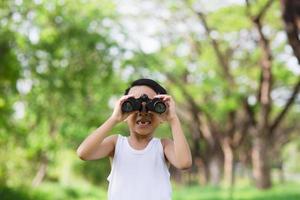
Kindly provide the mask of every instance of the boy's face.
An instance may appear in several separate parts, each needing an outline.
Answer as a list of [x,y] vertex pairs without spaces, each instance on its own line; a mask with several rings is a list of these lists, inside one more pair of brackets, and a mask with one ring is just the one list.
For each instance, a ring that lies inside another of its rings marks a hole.
[[[131,133],[133,132],[137,134],[146,136],[147,135],[153,134],[154,131],[158,126],[160,124],[160,120],[157,113],[150,112],[146,112],[143,108],[142,111],[132,114],[127,118],[127,122]],[[138,98],[144,94],[145,94],[151,99],[153,99],[156,94],[157,96],[156,92],[149,87],[147,86],[135,86],[130,89],[128,94],[132,95],[135,97],[133,98]]]

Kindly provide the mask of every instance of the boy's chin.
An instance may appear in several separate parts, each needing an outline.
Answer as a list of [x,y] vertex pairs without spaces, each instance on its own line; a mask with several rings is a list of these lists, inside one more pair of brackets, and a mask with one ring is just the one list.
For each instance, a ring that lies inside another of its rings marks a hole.
[[151,135],[153,133],[148,131],[150,130],[139,130],[135,131],[136,133],[137,134],[143,136]]

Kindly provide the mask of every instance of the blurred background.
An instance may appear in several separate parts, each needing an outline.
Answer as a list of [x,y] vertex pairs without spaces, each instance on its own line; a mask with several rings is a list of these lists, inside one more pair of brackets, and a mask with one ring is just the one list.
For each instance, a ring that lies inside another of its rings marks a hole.
[[[27,200],[83,200],[106,199],[107,177],[110,171],[109,159],[84,162],[76,156],[76,150],[82,140],[110,116],[115,102],[121,96],[131,81],[142,77],[151,78],[161,83],[175,99],[179,115],[193,154],[193,166],[190,170],[180,171],[171,168],[174,200],[229,199],[300,199],[300,64],[300,1],[296,0],[150,0],[141,1],[135,0],[120,1],[112,0],[0,0],[0,195],[0,199]],[[156,137],[172,137],[169,125],[163,124],[156,132]],[[126,124],[119,124],[111,133],[128,135]]]

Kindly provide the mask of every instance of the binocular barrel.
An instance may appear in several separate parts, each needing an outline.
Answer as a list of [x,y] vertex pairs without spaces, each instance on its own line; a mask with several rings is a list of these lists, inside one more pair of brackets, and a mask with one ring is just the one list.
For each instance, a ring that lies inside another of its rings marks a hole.
[[132,97],[129,98],[122,103],[121,108],[122,112],[123,112],[142,111],[143,105],[142,103],[145,102],[146,104],[144,105],[146,109],[146,111],[152,111],[160,114],[165,112],[166,111],[166,107],[165,103],[158,98],[150,99],[149,99],[147,95],[144,95],[137,99],[136,99]]

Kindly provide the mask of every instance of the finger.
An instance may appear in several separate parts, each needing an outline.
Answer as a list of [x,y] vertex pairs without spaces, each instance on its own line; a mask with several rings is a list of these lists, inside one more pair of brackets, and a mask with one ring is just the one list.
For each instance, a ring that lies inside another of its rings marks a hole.
[[169,95],[157,95],[153,97],[158,98],[159,98],[163,100],[163,101],[167,101],[171,99],[171,96]]
[[168,109],[170,107],[170,103],[171,102],[167,101],[165,103]]
[[166,98],[164,97],[168,96],[170,95],[161,94],[157,94],[159,95],[155,95],[154,97],[159,98]]
[[166,96],[164,99],[164,100],[169,101],[171,100],[171,97],[170,96]]
[[167,96],[163,98],[163,100],[166,104],[166,102],[170,102],[171,98],[168,96]]
[[127,99],[131,97],[135,97],[134,96],[133,94],[127,94],[129,95],[125,95],[120,98],[123,99]]
[[120,102],[124,102],[126,100],[131,97],[134,97],[134,95],[130,94],[132,95],[125,95],[120,98]]

